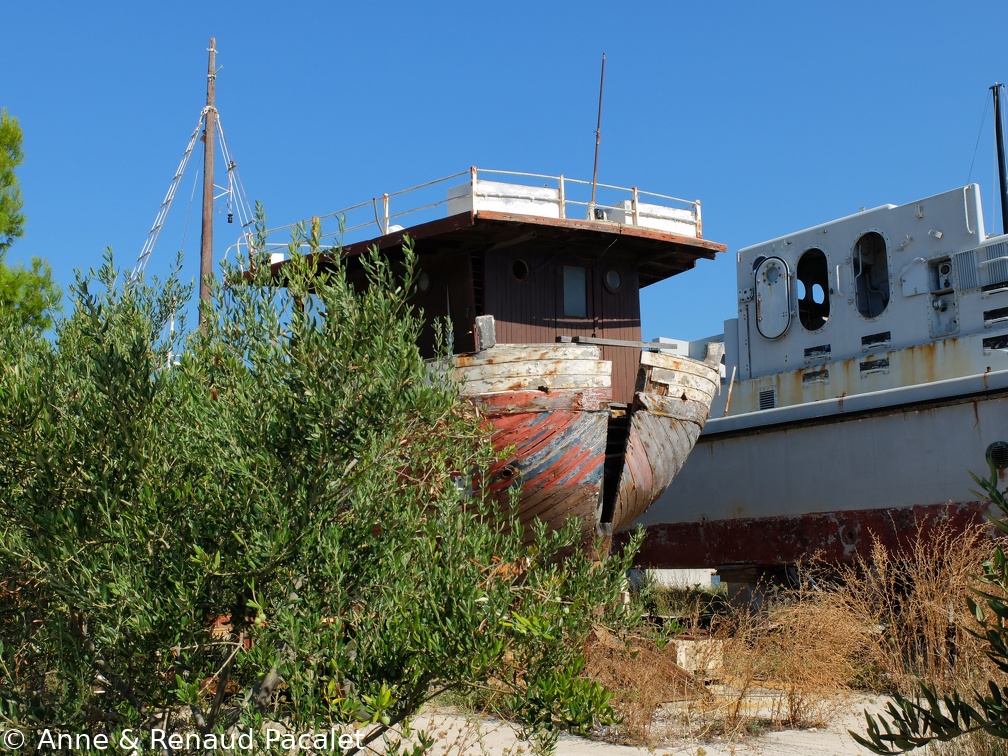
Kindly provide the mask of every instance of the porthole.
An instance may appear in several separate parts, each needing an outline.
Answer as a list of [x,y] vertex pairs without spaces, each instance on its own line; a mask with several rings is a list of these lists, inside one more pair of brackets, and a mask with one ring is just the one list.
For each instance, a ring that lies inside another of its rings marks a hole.
[[619,288],[621,284],[621,277],[618,271],[614,269],[610,269],[606,271],[604,279],[606,287],[612,292],[615,293]]
[[989,463],[993,465],[998,471],[1008,469],[1008,442],[1002,441],[996,441],[988,446],[986,452],[986,457]]
[[825,254],[821,249],[811,248],[802,253],[798,261],[796,271],[797,283],[796,287],[799,321],[807,331],[817,331],[827,324],[830,313],[828,274],[828,262]]
[[519,281],[524,281],[527,277],[529,273],[529,267],[526,261],[519,258],[514,261],[512,265],[512,273],[515,279]]
[[425,271],[421,271],[418,277],[417,281],[417,285],[420,292],[426,293],[430,288],[430,279],[429,274]]
[[855,287],[855,301],[859,314],[868,319],[879,317],[887,307],[890,297],[890,283],[886,244],[884,239],[878,232],[870,231],[859,238],[852,252],[852,264]]

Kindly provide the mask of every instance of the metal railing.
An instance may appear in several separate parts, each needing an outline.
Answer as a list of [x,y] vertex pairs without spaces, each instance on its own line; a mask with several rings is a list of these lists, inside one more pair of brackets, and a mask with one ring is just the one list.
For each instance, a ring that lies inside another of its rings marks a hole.
[[[702,238],[700,200],[688,200],[629,187],[596,183],[596,200],[591,203],[591,182],[570,177],[472,167],[468,170],[403,190],[394,192],[302,222],[269,229],[269,238],[288,237],[283,241],[267,241],[265,252],[286,251],[294,244],[300,252],[309,251],[309,245],[303,240],[292,242],[300,226],[310,232],[313,226],[317,227],[319,247],[328,248],[372,239],[457,213],[493,209],[493,203],[514,206],[513,212],[525,215],[584,220],[656,228],[654,218],[669,212],[676,213],[675,222],[690,228],[693,236]],[[227,250],[246,255],[254,241],[252,233],[246,233]]]

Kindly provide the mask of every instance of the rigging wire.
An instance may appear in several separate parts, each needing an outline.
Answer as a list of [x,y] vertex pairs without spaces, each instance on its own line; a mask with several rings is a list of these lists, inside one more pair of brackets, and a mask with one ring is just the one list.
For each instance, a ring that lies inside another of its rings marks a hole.
[[192,191],[186,217],[185,224],[183,228],[181,243],[179,250],[180,253],[184,253],[186,238],[190,222],[195,193],[200,173],[198,170],[194,175]]
[[[984,99],[985,106],[978,130],[978,134],[967,178],[967,185],[970,183],[975,162],[986,119],[987,113],[990,107],[990,99],[985,94]],[[993,206],[991,206],[991,227],[993,227]]]
[[154,223],[149,232],[131,275],[136,279],[142,273],[153,250],[169,210],[191,154],[208,108],[204,107],[201,111],[196,126],[191,136],[182,158],[170,184],[169,188],[156,216]]

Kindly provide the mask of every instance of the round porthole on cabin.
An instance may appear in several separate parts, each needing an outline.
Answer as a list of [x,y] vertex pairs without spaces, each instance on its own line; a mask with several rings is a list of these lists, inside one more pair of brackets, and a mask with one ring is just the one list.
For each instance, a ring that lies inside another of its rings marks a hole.
[[525,280],[529,273],[529,267],[526,261],[520,258],[515,260],[512,266],[512,273],[516,280],[521,281]]
[[621,277],[618,271],[614,269],[608,269],[605,274],[604,281],[607,288],[614,293],[618,290],[621,284]]
[[430,279],[429,274],[425,271],[421,271],[418,277],[417,281],[417,285],[420,292],[425,293],[430,290]]
[[986,454],[986,460],[998,470],[1005,470],[1008,466],[1008,442],[1002,441],[997,441],[992,443],[987,447]]

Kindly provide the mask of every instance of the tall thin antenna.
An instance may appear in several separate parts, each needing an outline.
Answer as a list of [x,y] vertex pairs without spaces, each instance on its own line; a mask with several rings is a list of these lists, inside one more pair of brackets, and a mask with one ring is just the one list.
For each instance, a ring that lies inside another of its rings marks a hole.
[[214,167],[214,144],[216,129],[217,112],[215,106],[216,51],[215,38],[211,38],[209,49],[207,96],[203,138],[204,142],[204,163],[200,279],[200,307],[199,322],[201,326],[204,318],[203,310],[208,305],[210,298],[209,280],[212,275],[213,235]]
[[606,57],[604,52],[602,58],[597,128],[595,132],[596,136],[591,198],[589,208],[589,219],[593,219],[595,205],[599,150],[600,142],[602,109],[604,85],[605,65]]
[[1006,167],[1004,137],[1002,119],[1002,112],[999,95],[1000,91],[1005,85],[996,83],[990,87],[993,94],[993,102],[995,113],[995,130],[997,146],[997,154],[1001,196],[1001,208],[1003,233],[1008,234],[1008,177],[1006,177]]

